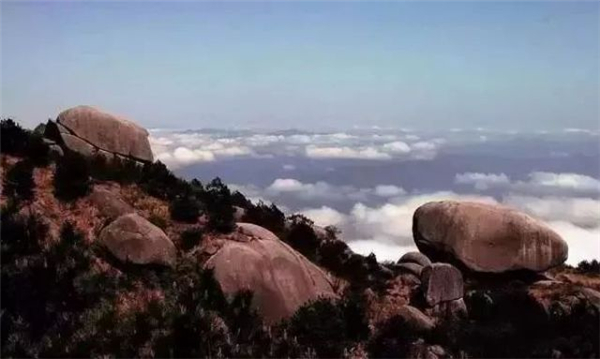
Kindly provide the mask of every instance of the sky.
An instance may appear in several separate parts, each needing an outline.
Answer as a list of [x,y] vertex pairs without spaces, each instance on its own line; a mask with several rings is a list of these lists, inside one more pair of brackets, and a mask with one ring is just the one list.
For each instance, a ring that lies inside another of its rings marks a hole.
[[61,110],[84,103],[130,118],[149,128],[174,128],[337,129],[381,127],[444,130],[455,128],[486,128],[508,130],[554,130],[566,128],[599,129],[599,2],[189,2],[49,2],[1,1],[1,116],[14,118],[30,126],[56,116]]

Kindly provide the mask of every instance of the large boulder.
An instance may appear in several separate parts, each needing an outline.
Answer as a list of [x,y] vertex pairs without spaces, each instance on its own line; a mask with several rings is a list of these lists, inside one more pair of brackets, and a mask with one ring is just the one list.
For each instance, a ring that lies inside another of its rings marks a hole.
[[462,298],[464,293],[464,284],[462,275],[460,271],[452,265],[444,263],[435,263],[423,268],[421,276],[421,287],[426,303],[432,307],[442,302],[457,300]]
[[86,156],[91,156],[97,153],[117,155],[144,162],[153,162],[153,157],[148,138],[148,133],[145,129],[126,119],[109,114],[88,106],[78,106],[61,112],[58,116],[56,122],[50,120],[45,129],[45,136],[58,142],[70,150]]
[[273,323],[283,318],[289,317],[303,304],[321,297],[336,297],[330,278],[327,274],[299,253],[280,240],[271,232],[261,227],[252,224],[238,223],[235,232],[223,240],[220,247],[205,263],[205,268],[213,268],[215,277],[225,293],[233,294],[241,290],[252,290],[254,294],[253,305],[264,318],[266,322]]
[[540,272],[561,264],[566,260],[568,253],[567,244],[558,234],[539,221],[525,214],[503,206],[469,202],[442,201],[425,203],[415,211],[413,219],[413,234],[417,247],[430,258],[440,261],[457,261],[471,270],[478,272],[497,273],[520,270]]
[[176,248],[172,242],[161,229],[142,217],[134,213],[130,213],[121,216],[112,222],[101,231],[99,237],[99,241],[103,245],[118,259],[123,262],[137,264],[153,264],[170,266],[174,265],[176,258]]

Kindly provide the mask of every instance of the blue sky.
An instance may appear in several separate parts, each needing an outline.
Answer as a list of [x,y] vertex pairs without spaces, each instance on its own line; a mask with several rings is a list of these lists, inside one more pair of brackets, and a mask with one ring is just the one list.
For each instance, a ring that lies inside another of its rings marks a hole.
[[30,126],[56,115],[60,110],[79,104],[90,104],[127,116],[148,127],[200,128],[205,127],[304,128],[396,127],[430,129],[469,128],[481,127],[512,130],[549,130],[570,127],[598,129],[599,67],[599,2],[590,2],[270,2],[43,2],[1,1],[2,116],[12,116]]

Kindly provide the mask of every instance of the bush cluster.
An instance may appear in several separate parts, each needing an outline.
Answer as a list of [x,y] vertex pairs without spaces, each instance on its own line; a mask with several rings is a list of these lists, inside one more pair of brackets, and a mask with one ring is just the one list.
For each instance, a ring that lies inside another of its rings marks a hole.
[[18,202],[23,201],[28,201],[33,199],[35,192],[35,183],[33,177],[33,170],[34,168],[31,162],[27,160],[21,160],[9,169],[4,180],[3,187],[4,193],[10,198]]
[[54,195],[59,199],[65,201],[73,201],[90,193],[91,185],[89,165],[86,159],[81,155],[74,153],[67,153],[57,161],[56,168],[53,179]]
[[49,151],[49,146],[43,140],[42,136],[38,133],[33,132],[22,128],[21,126],[11,119],[2,119],[0,122],[0,152],[20,157],[26,157],[35,166],[42,167],[48,165],[50,161]]

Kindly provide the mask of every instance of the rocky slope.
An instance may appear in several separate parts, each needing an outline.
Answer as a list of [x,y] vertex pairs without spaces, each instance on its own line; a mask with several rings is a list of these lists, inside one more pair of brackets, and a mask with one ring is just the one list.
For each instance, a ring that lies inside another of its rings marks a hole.
[[[2,354],[6,357],[40,356],[263,357],[597,357],[600,302],[600,278],[597,262],[574,269],[564,265],[568,250],[563,240],[536,220],[509,209],[470,203],[442,202],[425,204],[415,212],[413,232],[419,251],[399,255],[398,263],[378,263],[374,256],[363,257],[352,252],[333,230],[318,228],[301,216],[286,217],[277,207],[251,203],[240,193],[232,192],[218,179],[205,183],[178,179],[146,151],[147,133],[138,126],[84,106],[62,112],[56,121],[45,126],[54,143],[3,120],[0,181],[2,185]],[[68,143],[74,135],[86,143],[86,151]]]

